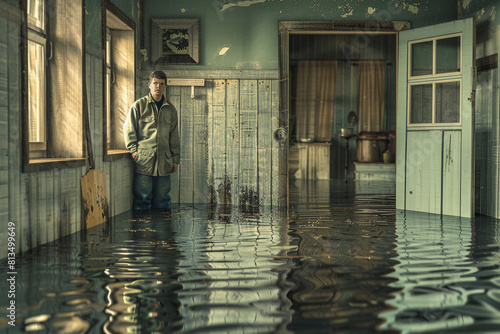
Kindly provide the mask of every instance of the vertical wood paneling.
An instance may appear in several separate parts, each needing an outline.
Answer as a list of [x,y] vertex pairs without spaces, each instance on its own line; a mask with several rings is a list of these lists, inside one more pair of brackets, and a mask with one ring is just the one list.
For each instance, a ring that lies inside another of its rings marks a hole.
[[60,202],[61,194],[61,170],[57,169],[53,171],[54,175],[53,182],[53,191],[54,197],[53,201],[54,221],[54,235],[55,239],[59,238],[63,236],[61,227],[63,223],[61,208]]
[[[3,32],[0,36],[0,158],[0,225],[4,222],[8,222],[9,192],[9,170],[8,166],[10,161],[4,157],[8,157],[9,136],[8,125],[9,110],[8,97],[9,99],[8,91],[9,87],[8,82],[8,34]],[[7,20],[0,16],[0,31],[4,32],[8,32],[8,24]],[[7,229],[3,227],[0,231],[0,237],[3,243],[7,238]],[[3,253],[7,251],[3,249],[0,253],[0,258],[3,258]]]
[[[16,234],[20,232],[21,238],[20,247],[19,251],[22,252],[27,250],[31,248],[32,244],[30,230],[30,223],[31,225],[30,216],[30,202],[29,197],[30,183],[30,179],[28,174],[21,174],[21,182],[22,194],[20,197],[21,201],[21,212],[20,217],[18,221],[16,221]],[[16,243],[16,247],[20,246]]]
[[[280,145],[272,139],[273,130],[279,125],[280,115],[278,101],[278,80],[207,80],[205,87],[196,88],[195,100],[190,97],[190,87],[169,87],[168,93],[170,100],[179,110],[183,160],[179,176],[173,175],[172,197],[175,203],[207,203],[209,183],[216,193],[218,204],[246,205],[258,205],[261,194],[261,204],[271,204],[277,181],[273,176],[278,174],[279,168],[273,161],[280,156]],[[43,172],[21,173],[20,90],[20,67],[17,50],[8,48],[0,50],[9,54],[0,57],[0,101],[10,111],[0,114],[0,125],[6,128],[6,140],[0,143],[0,150],[9,151],[9,158],[3,166],[1,161],[0,166],[8,175],[0,184],[8,188],[1,193],[9,193],[8,202],[4,199],[5,212],[9,220],[15,220],[22,240],[18,250],[26,250],[82,229],[80,177],[86,173],[86,167],[55,169]],[[103,101],[102,62],[99,55],[86,54],[86,75],[90,125],[96,167],[106,171],[111,216],[131,209],[133,165],[128,158],[103,162]],[[8,23],[9,28],[18,39],[19,25]],[[212,182],[206,182],[210,170],[214,178]]]
[[193,122],[193,166],[194,191],[193,198],[194,203],[207,203],[208,201],[207,195],[208,191],[208,170],[207,147],[208,133],[207,102],[207,87],[201,87],[201,88],[195,87],[195,93],[194,108],[193,113],[194,117]]
[[35,174],[31,174],[29,175],[27,191],[28,189],[28,211],[29,217],[28,224],[23,227],[23,234],[27,241],[27,248],[31,248],[36,247],[39,234],[39,225],[38,214],[39,204],[37,200],[38,198],[38,193],[37,178]]
[[499,150],[500,128],[498,89],[498,69],[478,73],[476,97],[475,131],[476,135],[476,163],[475,167],[476,171],[476,209],[478,213],[498,218],[500,218],[500,178],[499,174],[500,170],[500,154]]
[[240,83],[240,174],[240,205],[241,207],[258,205],[259,201],[258,187],[257,142],[257,135],[258,117],[257,109],[258,105],[257,96],[257,80],[241,80]]
[[54,193],[53,189],[54,177],[54,170],[49,170],[51,171],[47,171],[46,180],[46,219],[45,223],[46,227],[46,242],[52,241],[56,239],[55,230],[56,221],[54,219],[54,205],[53,207],[54,199]]
[[70,175],[71,171],[67,169],[62,169],[60,175],[60,192],[59,205],[61,214],[60,229],[60,236],[68,235],[70,232],[71,206],[71,202],[70,201],[72,190],[70,186]]
[[226,170],[226,156],[227,158],[226,144],[226,80],[214,80],[212,96],[211,116],[212,128],[212,139],[211,143],[213,146],[211,161],[212,159],[214,194],[215,203],[220,204],[229,204],[227,179]]
[[272,133],[273,129],[271,109],[272,104],[271,100],[272,94],[270,80],[258,80],[258,95],[257,134],[257,146],[258,168],[258,182],[259,204],[269,206],[272,204],[271,197],[271,178],[270,167],[272,163]]
[[447,215],[460,215],[461,209],[460,197],[454,195],[460,192],[460,187],[461,183],[459,182],[461,170],[461,131],[444,131],[443,136],[443,157],[442,178],[443,182],[442,189],[442,214]]
[[[280,179],[284,178],[280,174],[280,158],[284,161],[284,155],[280,148],[280,145],[285,145],[279,143],[277,140],[271,139],[271,157],[272,155],[271,164],[271,200],[270,205],[277,207],[279,205],[278,198],[280,195]],[[280,113],[279,106],[279,82],[272,80],[271,83],[271,132],[270,136],[274,139],[274,132],[280,127],[279,122]],[[287,167],[286,165],[281,169],[281,173],[285,173],[285,181],[286,179]]]
[[121,159],[111,162],[114,169],[110,174],[112,181],[108,183],[108,187],[111,187],[114,195],[112,201],[108,201],[112,215],[117,215],[129,210],[132,208],[133,197],[132,186],[134,169],[133,162],[129,159]]
[[407,151],[410,152],[407,160],[406,173],[406,210],[417,211],[441,214],[441,187],[442,181],[441,177],[442,135],[440,131],[409,131],[407,135]]
[[191,98],[191,87],[180,87],[181,97],[181,104],[178,110],[180,119],[179,128],[181,146],[183,149],[181,153],[180,168],[178,173],[180,177],[179,187],[180,185],[179,201],[182,203],[193,203],[194,177],[193,178],[194,147],[193,142],[194,120],[194,99]]
[[[2,109],[2,112],[8,112],[8,121],[9,125],[8,129],[9,137],[9,164],[8,168],[9,174],[9,220],[16,224],[16,231],[23,232],[23,225],[27,225],[28,217],[26,208],[27,202],[25,179],[21,173],[21,110],[20,93],[21,84],[20,79],[21,75],[19,50],[18,46],[20,42],[19,22],[8,22],[8,53],[7,57],[8,67],[8,86],[9,94],[8,109]],[[21,241],[18,251],[22,251],[27,249],[25,241]]]
[[[183,204],[200,203],[209,203],[217,205],[251,206],[264,205],[272,205],[274,194],[287,187],[279,182],[286,179],[286,163],[284,145],[273,140],[273,132],[280,125],[279,94],[279,84],[278,80],[234,79],[205,80],[205,87],[195,88],[195,100],[191,100],[186,86],[179,89],[187,89],[180,97],[181,113],[191,110],[191,116],[185,114],[181,116],[181,123],[189,122],[193,124],[182,126],[181,136],[192,135],[192,141],[181,139],[181,156],[189,161],[182,162],[182,169],[190,165],[193,170],[193,184],[180,187],[187,194],[181,194],[174,202]],[[178,183],[189,182],[190,175],[184,179],[183,169],[179,175]],[[168,96],[174,96],[172,85],[167,91]],[[264,199],[259,202],[259,193],[264,194]]]
[[208,145],[207,150],[208,181],[207,202],[211,204],[215,204],[216,202],[214,186],[214,167],[213,154],[214,150],[213,139],[214,136],[213,131],[213,106],[212,108],[213,100],[213,88],[215,85],[215,81],[207,81],[206,83],[207,93],[206,97],[207,101],[207,141]]
[[[9,158],[0,160],[0,203],[2,231],[6,231],[6,224],[10,221],[15,222],[19,240],[17,247],[18,252],[24,251],[81,229],[81,196],[80,177],[86,173],[86,167],[55,169],[41,172],[21,173],[21,72],[19,52],[19,22],[7,20],[0,15],[0,29],[6,33],[0,35],[0,140],[0,155]],[[125,159],[104,163],[102,159],[102,63],[99,56],[87,55],[86,62],[86,76],[88,92],[91,131],[96,167],[106,170],[109,176],[108,183],[115,185],[111,193],[112,212],[118,214],[131,208],[131,172],[132,166],[129,160]],[[1,249],[0,258],[6,258],[6,249]],[[5,232],[0,232],[0,237],[5,236]]]
[[38,183],[37,185],[38,191],[37,191],[39,198],[37,205],[38,207],[37,212],[38,210],[37,222],[39,233],[37,240],[36,245],[44,244],[48,242],[47,233],[47,224],[48,226],[47,217],[47,207],[51,204],[48,200],[47,182],[49,171],[43,171],[38,179]]
[[240,134],[239,99],[239,80],[227,80],[227,87],[226,94],[227,98],[226,105],[227,110],[226,113],[227,117],[226,124],[226,142],[227,158],[226,173],[230,189],[230,203],[233,205],[238,205],[239,201],[239,191],[240,187],[239,178],[240,150],[239,152],[240,142]]
[[[182,106],[181,104],[180,87],[176,86],[172,86],[174,87],[169,87],[167,97],[170,103],[177,109],[178,113],[178,129],[182,129],[182,120],[180,116]],[[172,203],[179,203],[181,187],[180,189],[180,180],[181,174],[179,170],[179,173],[175,173],[171,175],[171,190],[170,194]],[[181,146],[181,157],[184,152]],[[182,132],[179,133],[182,140]],[[180,168],[183,168],[181,164]]]

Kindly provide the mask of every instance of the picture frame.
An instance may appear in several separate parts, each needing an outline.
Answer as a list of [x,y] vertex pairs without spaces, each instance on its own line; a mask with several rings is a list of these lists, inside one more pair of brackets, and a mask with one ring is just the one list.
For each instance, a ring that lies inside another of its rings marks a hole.
[[151,18],[151,62],[159,64],[200,64],[200,18]]

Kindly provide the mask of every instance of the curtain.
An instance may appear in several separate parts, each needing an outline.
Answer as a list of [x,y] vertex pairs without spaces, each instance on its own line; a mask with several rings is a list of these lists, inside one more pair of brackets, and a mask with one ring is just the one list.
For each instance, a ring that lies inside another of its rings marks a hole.
[[331,135],[334,106],[335,82],[337,66],[337,61],[299,61],[297,71],[297,90],[296,111],[297,123],[296,121],[297,141],[326,142],[331,141]]
[[359,132],[368,131],[378,132],[383,130],[383,119],[385,103],[385,79],[386,65],[384,61],[360,61],[358,70],[359,88],[359,113],[358,117],[359,121],[358,130]]

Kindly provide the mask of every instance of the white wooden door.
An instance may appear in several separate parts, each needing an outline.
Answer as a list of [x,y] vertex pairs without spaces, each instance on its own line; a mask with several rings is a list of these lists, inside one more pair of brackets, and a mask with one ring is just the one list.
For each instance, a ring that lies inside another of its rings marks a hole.
[[474,122],[475,34],[475,20],[471,18],[437,25],[399,32],[399,56],[397,118],[397,162],[396,205],[398,209],[467,217],[474,217]]

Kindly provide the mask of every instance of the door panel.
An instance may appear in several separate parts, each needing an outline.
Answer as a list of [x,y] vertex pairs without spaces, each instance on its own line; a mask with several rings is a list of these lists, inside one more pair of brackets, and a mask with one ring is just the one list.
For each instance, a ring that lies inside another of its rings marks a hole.
[[399,32],[398,96],[397,107],[397,135],[398,149],[396,158],[397,162],[396,205],[398,209],[468,217],[474,216],[474,115],[472,99],[474,89],[475,61],[475,20],[471,18],[452,22]]
[[408,133],[408,138],[407,147],[408,155],[406,172],[407,188],[406,193],[407,201],[406,210],[434,213],[440,214],[441,210],[441,160],[442,152],[441,148],[442,136],[439,131],[414,131]]
[[460,213],[460,197],[454,194],[460,194],[460,183],[456,180],[460,180],[461,151],[461,132],[457,131],[445,131],[443,134],[443,162],[442,171],[443,177],[442,190],[443,188],[442,213],[445,215],[452,215],[457,216],[457,213]]

